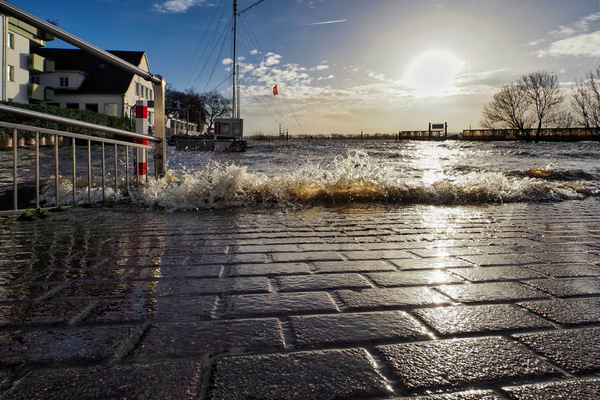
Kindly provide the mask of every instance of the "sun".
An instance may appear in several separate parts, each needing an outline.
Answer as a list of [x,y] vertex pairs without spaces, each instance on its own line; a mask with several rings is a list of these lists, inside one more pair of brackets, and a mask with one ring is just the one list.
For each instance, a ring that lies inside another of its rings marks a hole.
[[404,79],[406,83],[414,92],[419,97],[433,97],[446,95],[454,88],[455,78],[457,74],[461,72],[463,64],[456,56],[449,52],[442,50],[431,50],[417,56],[410,64],[406,72]]

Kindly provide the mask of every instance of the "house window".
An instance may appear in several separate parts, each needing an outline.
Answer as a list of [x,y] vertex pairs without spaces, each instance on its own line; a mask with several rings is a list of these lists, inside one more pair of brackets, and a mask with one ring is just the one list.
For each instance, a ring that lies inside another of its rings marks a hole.
[[11,65],[8,65],[7,68],[8,81],[14,82],[15,80],[15,67]]
[[60,103],[50,102],[52,103],[47,103],[48,106],[60,107]]
[[153,96],[153,91],[151,88],[149,91],[149,98],[151,98],[152,100]]
[[135,95],[140,95],[140,85],[137,81],[135,84]]
[[104,114],[112,116],[118,116],[118,108],[116,103],[105,103],[104,106]]
[[79,109],[79,103],[67,103],[66,106],[66,108],[73,109]]
[[69,85],[69,78],[67,77],[60,77],[60,82],[59,86],[62,87],[68,87]]
[[11,49],[15,49],[15,35],[12,33],[8,33],[8,47]]
[[31,76],[30,79],[30,83],[39,85],[40,83],[40,77],[38,76]]
[[85,108],[87,110],[91,111],[98,112],[98,104],[96,103],[86,103]]
[[148,98],[149,98],[149,90],[146,86],[145,88],[145,97]]

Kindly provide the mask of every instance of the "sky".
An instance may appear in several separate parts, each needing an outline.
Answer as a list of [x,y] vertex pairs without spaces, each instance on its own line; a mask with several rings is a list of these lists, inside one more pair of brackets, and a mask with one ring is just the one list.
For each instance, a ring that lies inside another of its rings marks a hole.
[[[280,125],[291,134],[325,134],[396,133],[402,130],[426,130],[429,123],[447,122],[450,132],[479,127],[483,107],[501,87],[517,80],[524,74],[539,71],[555,73],[567,94],[576,81],[600,66],[600,0],[265,0],[247,10],[258,0],[238,0],[238,16],[237,56],[240,74],[241,111],[246,134],[277,134]],[[176,90],[192,89],[200,93],[216,90],[231,99],[233,54],[232,26],[233,0],[8,0],[13,4],[41,18],[56,22],[60,28],[104,49],[146,51],[152,73],[163,76],[169,86]],[[47,47],[71,47],[60,40],[54,40]],[[279,95],[272,95],[276,84]]]

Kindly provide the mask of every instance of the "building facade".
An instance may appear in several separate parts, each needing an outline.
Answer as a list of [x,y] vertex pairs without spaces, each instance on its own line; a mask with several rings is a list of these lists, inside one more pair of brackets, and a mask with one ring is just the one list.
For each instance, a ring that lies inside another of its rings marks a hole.
[[46,45],[47,41],[55,40],[52,36],[32,26],[14,18],[0,14],[0,23],[2,32],[0,40],[1,57],[0,88],[0,101],[12,101],[22,103],[29,103],[32,98],[50,102],[53,98],[53,93],[51,89],[30,83],[30,76],[34,74],[52,72],[54,67],[53,63],[38,55],[31,54],[37,49]]

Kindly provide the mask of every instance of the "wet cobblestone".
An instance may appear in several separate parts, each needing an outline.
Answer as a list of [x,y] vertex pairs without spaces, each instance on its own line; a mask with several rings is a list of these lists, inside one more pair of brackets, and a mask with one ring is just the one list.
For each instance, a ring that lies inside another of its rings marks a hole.
[[461,400],[600,399],[600,202],[592,199],[554,204],[511,204],[471,207],[395,207],[319,208],[281,212],[246,210],[170,214],[127,207],[75,209],[39,221],[21,222],[0,232],[0,399],[168,398],[187,399],[378,399]]

